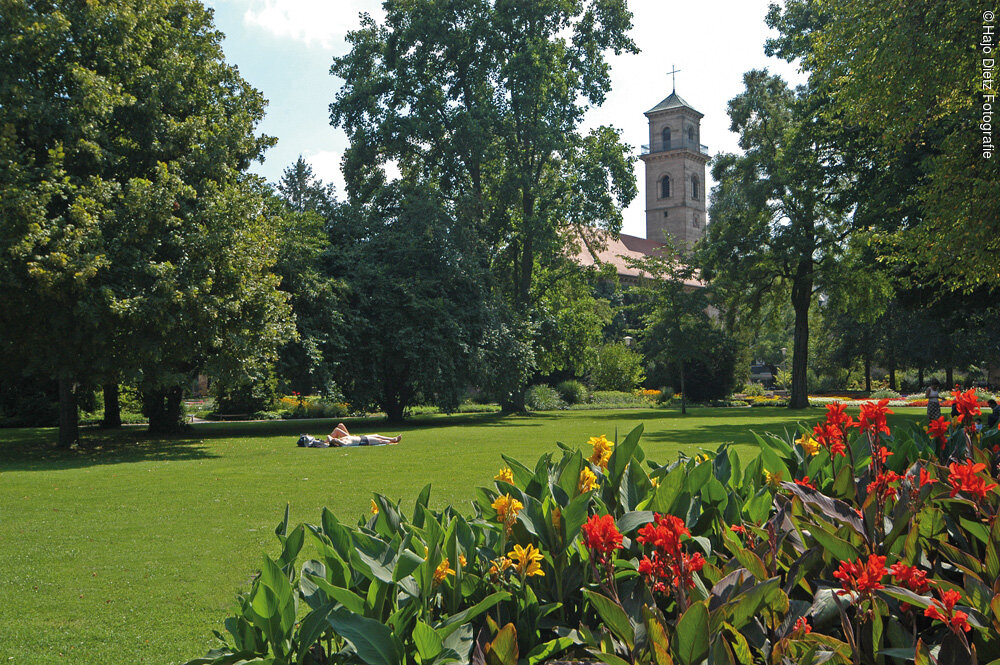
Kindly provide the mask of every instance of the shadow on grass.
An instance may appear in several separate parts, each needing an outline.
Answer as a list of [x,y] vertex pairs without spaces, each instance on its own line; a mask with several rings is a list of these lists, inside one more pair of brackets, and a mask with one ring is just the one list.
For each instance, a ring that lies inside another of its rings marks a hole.
[[54,445],[56,430],[51,428],[8,430],[0,432],[0,471],[36,471],[78,468],[99,465],[163,460],[182,461],[214,458],[218,456],[207,449],[202,440],[183,433],[172,437],[150,434],[139,428],[131,427],[115,431],[86,429],[82,430],[82,444],[75,449],[61,449]]
[[[302,432],[320,436],[330,432],[340,419],[300,421],[296,420],[196,423],[173,435],[150,434],[143,426],[128,426],[118,430],[104,430],[92,427],[81,428],[81,446],[68,450],[55,447],[57,430],[53,428],[0,429],[0,471],[50,470],[57,468],[79,468],[88,466],[161,460],[182,461],[216,458],[220,456],[210,450],[204,441],[222,439],[287,437],[290,447]],[[497,427],[539,427],[543,422],[559,416],[544,414],[515,415],[485,414],[433,415],[414,417],[401,424],[390,423],[383,419],[363,418],[346,418],[342,420],[354,434],[369,434],[379,432],[386,434],[404,433],[428,428],[474,426]]]

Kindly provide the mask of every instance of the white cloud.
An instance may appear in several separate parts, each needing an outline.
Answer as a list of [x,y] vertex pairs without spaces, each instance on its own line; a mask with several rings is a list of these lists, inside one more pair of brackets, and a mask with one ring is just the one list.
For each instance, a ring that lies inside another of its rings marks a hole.
[[342,41],[346,32],[357,27],[359,12],[367,12],[380,17],[380,3],[369,0],[232,0],[237,4],[246,6],[243,18],[245,24],[267,31],[278,37],[300,41],[307,45],[328,48]]
[[[314,176],[326,183],[331,183],[335,185],[339,198],[346,197],[345,183],[341,167],[342,152],[333,150],[318,150],[316,151],[305,151],[303,157],[312,168]],[[397,162],[393,160],[385,164],[386,177],[391,182],[400,178],[400,173]]]
[[339,151],[327,150],[306,151],[302,157],[311,165],[314,174],[317,178],[325,182],[334,184],[337,190],[338,196],[343,197],[345,190],[344,180],[340,165],[343,153]]

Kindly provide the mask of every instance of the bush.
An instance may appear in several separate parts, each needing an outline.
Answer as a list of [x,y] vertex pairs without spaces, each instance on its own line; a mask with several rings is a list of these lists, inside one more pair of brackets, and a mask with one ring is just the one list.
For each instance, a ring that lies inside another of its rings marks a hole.
[[276,378],[272,375],[267,378],[259,381],[229,385],[222,381],[216,381],[212,386],[212,390],[215,400],[215,413],[220,414],[250,414],[274,410],[278,403]]
[[613,343],[602,346],[594,352],[589,368],[591,383],[596,390],[631,391],[639,385],[645,378],[643,369],[644,360],[641,354],[631,349],[623,343]]
[[658,404],[670,404],[675,396],[674,388],[667,386],[660,389],[660,394],[657,400]]
[[566,404],[562,401],[558,392],[549,386],[545,385],[536,385],[528,388],[525,394],[525,405],[528,409],[536,411],[549,410],[553,410],[565,408]]
[[[760,456],[746,460],[730,445],[663,463],[651,459],[640,446],[641,427],[614,443],[602,435],[591,438],[582,452],[577,442],[526,467],[510,458],[467,509],[431,509],[429,485],[420,492],[411,513],[382,495],[374,495],[371,512],[352,526],[324,510],[316,525],[289,526],[287,510],[277,529],[280,557],[265,557],[259,574],[225,626],[231,635],[200,664],[361,662],[384,665],[484,662],[505,665],[527,662],[592,659],[641,665],[675,663],[728,662],[735,651],[743,663],[784,662],[878,663],[887,660],[948,663],[992,662],[1000,656],[1000,621],[991,602],[1000,579],[996,461],[988,452],[1000,437],[995,431],[971,440],[962,428],[951,426],[933,442],[920,427],[873,434],[846,427],[835,412],[827,415],[824,437],[839,432],[832,442],[816,443],[807,424],[792,433],[759,435]],[[876,431],[886,414],[872,401],[862,407]],[[893,455],[871,455],[872,443],[893,450]],[[849,446],[852,455],[839,454],[833,444]],[[629,660],[607,658],[612,653],[629,655]]]
[[0,426],[9,427],[46,427],[58,425],[58,393],[57,384],[53,381],[21,377],[10,377],[0,380]]
[[743,389],[743,395],[748,396],[764,396],[765,392],[763,384],[755,382],[746,383]]
[[588,391],[585,385],[579,381],[573,380],[567,380],[561,382],[556,386],[556,390],[563,401],[570,405],[585,403],[588,399]]
[[[711,354],[703,355],[687,362],[685,366],[685,389],[687,401],[699,403],[722,400],[732,394],[737,385],[735,375],[737,357],[736,346],[730,338],[720,338],[720,343]],[[664,380],[676,388],[681,384],[677,363],[669,363],[659,368]]]
[[873,399],[898,399],[901,397],[900,393],[890,389],[883,389],[877,390],[871,393],[870,397]]

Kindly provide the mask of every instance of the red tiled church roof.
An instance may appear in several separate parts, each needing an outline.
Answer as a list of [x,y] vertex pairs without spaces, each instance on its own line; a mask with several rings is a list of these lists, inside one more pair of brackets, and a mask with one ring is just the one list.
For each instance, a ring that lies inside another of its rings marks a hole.
[[[609,237],[605,239],[604,246],[593,253],[583,242],[579,243],[580,249],[576,257],[577,262],[584,267],[588,267],[599,264],[605,264],[613,266],[619,276],[637,279],[646,275],[626,261],[626,259],[640,259],[647,256],[665,255],[667,245],[651,240],[622,233],[618,238]],[[691,279],[683,281],[685,285],[695,287],[704,287],[703,283],[698,280]]]

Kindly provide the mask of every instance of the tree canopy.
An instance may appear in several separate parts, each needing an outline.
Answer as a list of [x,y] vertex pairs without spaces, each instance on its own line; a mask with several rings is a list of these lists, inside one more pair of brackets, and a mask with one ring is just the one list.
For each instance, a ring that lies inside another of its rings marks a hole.
[[150,406],[179,413],[178,387],[196,369],[212,365],[217,373],[256,371],[289,331],[287,304],[275,288],[273,231],[262,217],[262,183],[243,172],[274,140],[254,133],[266,102],[222,56],[221,35],[213,26],[211,12],[195,0],[126,1],[113,4],[3,0],[0,29],[0,173],[0,287],[8,296],[0,314],[0,337],[19,350],[19,371],[59,378],[64,405],[60,441],[65,445],[76,439],[74,389],[81,381],[136,380],[146,388]]

